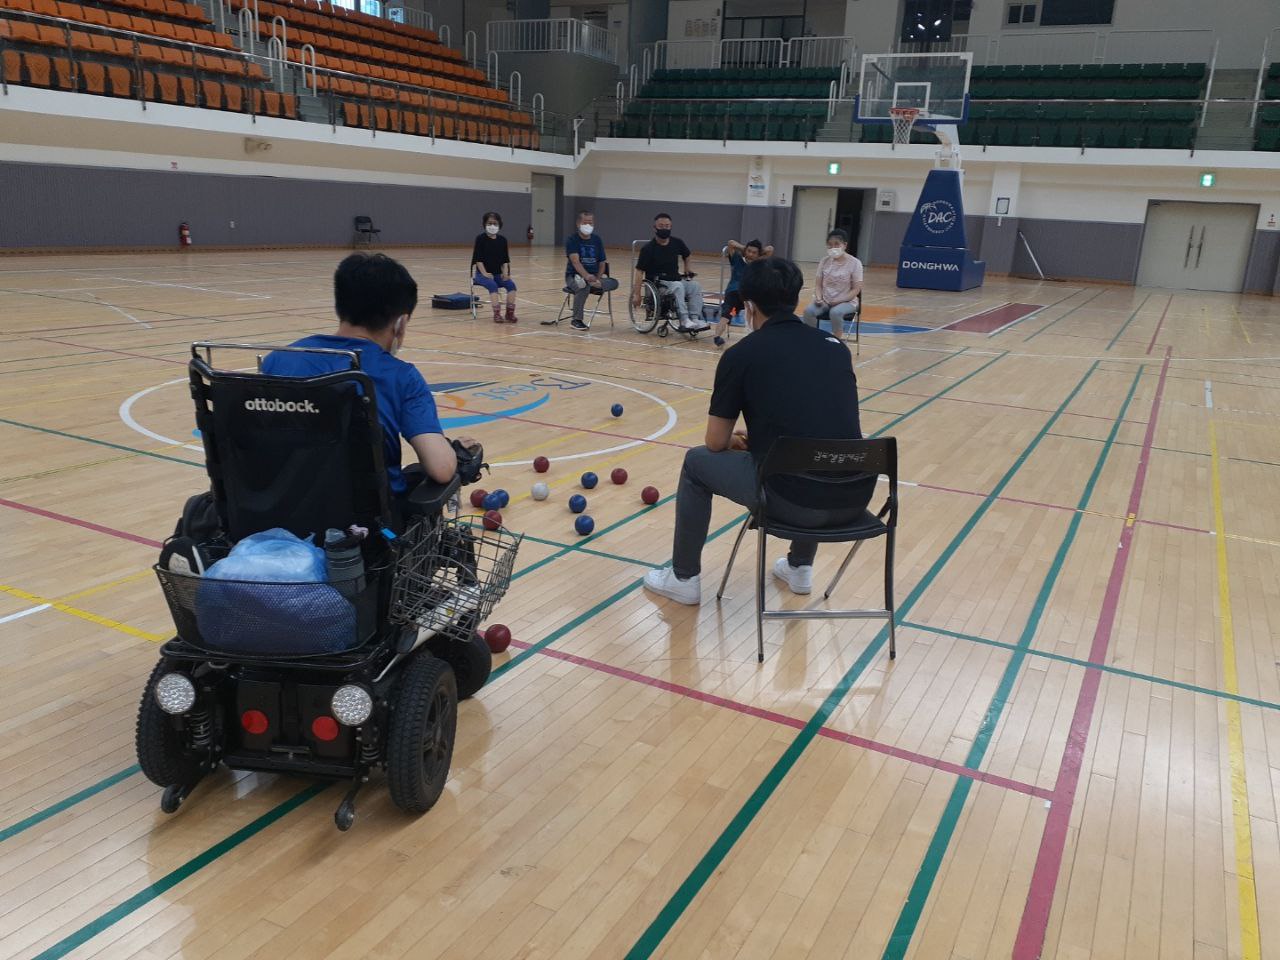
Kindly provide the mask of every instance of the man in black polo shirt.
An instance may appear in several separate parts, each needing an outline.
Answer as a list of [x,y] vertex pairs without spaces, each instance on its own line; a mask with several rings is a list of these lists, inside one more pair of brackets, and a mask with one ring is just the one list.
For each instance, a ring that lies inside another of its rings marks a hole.
[[[691,606],[701,603],[701,552],[708,533],[714,495],[721,495],[745,507],[754,508],[757,468],[775,439],[784,436],[855,440],[861,437],[855,376],[850,352],[841,340],[806,324],[794,312],[804,280],[796,264],[780,258],[766,258],[749,264],[739,285],[748,322],[756,332],[724,352],[717,367],[704,445],[687,451],[677,494],[672,567],[649,572],[644,578],[647,590]],[[855,485],[833,485],[798,477],[780,477],[770,485],[770,515],[782,522],[815,527],[848,523],[861,516],[874,491],[875,477]],[[773,574],[798,594],[809,594],[812,587],[812,566],[818,544],[812,541],[793,541],[788,555],[775,562]],[[734,431],[739,415],[745,420],[746,431]]]
[[708,326],[702,318],[703,296],[701,286],[693,278],[689,268],[691,251],[682,239],[671,236],[672,220],[668,213],[659,213],[654,220],[655,237],[641,248],[636,264],[632,298],[633,307],[641,306],[641,281],[647,279],[674,297],[680,329],[703,330]]

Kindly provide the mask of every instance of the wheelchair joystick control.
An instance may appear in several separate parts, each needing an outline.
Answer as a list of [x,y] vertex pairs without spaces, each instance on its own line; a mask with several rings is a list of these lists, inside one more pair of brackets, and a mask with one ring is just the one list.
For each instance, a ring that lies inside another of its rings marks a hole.
[[365,584],[365,573],[359,537],[335,528],[328,528],[325,534],[325,550],[328,578],[333,587],[349,600],[354,600],[363,591]]

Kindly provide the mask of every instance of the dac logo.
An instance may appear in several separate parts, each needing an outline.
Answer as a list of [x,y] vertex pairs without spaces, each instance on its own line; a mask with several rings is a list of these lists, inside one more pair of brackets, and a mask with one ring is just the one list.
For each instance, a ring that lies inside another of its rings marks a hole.
[[920,210],[923,226],[930,232],[937,235],[943,234],[951,230],[956,222],[956,211],[954,206],[946,200],[936,200],[921,205]]
[[246,410],[261,412],[280,412],[318,414],[320,412],[310,400],[300,402],[284,401],[259,398],[244,401],[244,406]]

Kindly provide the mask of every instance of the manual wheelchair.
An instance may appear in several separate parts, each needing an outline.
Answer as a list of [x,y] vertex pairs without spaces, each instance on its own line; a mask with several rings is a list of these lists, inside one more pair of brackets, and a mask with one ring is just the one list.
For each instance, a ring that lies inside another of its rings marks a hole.
[[[319,350],[348,359],[350,368],[305,379],[214,369],[213,349],[299,350],[197,342],[188,369],[211,487],[212,517],[198,537],[174,536],[193,548],[194,563],[157,565],[155,569],[175,623],[176,636],[165,644],[140,701],[136,733],[137,757],[144,775],[164,788],[161,809],[172,814],[203,778],[222,764],[232,769],[292,773],[351,782],[334,818],[340,831],[353,825],[356,793],[383,766],[392,801],[405,812],[421,815],[434,805],[447,781],[457,723],[457,702],[477,692],[490,675],[491,654],[476,628],[507,590],[521,538],[504,530],[488,531],[451,511],[462,483],[478,480],[483,450],[462,448],[459,473],[447,485],[425,481],[394,502],[388,492],[374,384],[361,370],[358,351]],[[359,544],[365,571],[360,580],[299,583],[220,580],[200,574],[249,534],[280,526],[300,537],[355,525],[370,532]]]
[[[696,340],[699,334],[712,328],[702,316],[697,319],[698,326],[681,329],[675,295],[663,289],[659,283],[646,279],[641,282],[641,304],[638,309],[634,302],[634,274],[638,255],[637,250],[642,241],[632,241],[632,286],[628,300],[629,315],[635,331],[647,335],[656,329],[658,337],[666,337],[672,331],[682,334],[690,340]],[[685,279],[691,279],[696,275],[690,272]]]

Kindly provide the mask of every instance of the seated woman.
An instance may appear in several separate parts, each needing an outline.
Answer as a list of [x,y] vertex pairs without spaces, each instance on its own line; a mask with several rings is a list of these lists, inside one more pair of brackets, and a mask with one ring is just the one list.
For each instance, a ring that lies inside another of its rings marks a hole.
[[857,310],[863,286],[863,266],[860,260],[847,252],[848,236],[842,229],[833,229],[827,237],[828,254],[818,265],[815,282],[815,300],[804,312],[804,321],[820,329],[822,320],[828,320],[832,332],[843,338],[845,321],[851,318]]
[[496,212],[491,211],[484,214],[482,220],[484,232],[476,237],[472,257],[473,285],[484,288],[490,294],[494,323],[504,323],[498,289],[506,291],[506,304],[505,323],[517,323],[514,294],[517,288],[510,278],[509,248],[507,239],[501,235],[502,217]]

